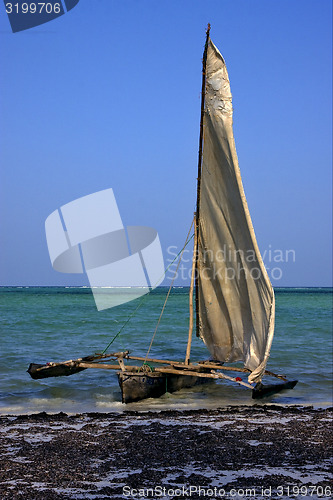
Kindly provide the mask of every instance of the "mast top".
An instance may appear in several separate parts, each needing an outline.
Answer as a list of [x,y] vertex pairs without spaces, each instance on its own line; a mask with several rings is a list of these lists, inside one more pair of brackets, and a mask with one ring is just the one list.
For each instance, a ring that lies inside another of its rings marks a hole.
[[209,22],[207,26],[206,32],[207,38],[209,36],[211,27],[211,26]]

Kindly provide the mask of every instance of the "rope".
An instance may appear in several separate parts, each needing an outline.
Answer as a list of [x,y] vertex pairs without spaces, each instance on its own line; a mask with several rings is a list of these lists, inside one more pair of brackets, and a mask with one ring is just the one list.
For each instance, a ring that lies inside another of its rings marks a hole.
[[194,234],[190,237],[189,236],[194,222],[194,218],[193,220],[186,238],[185,243],[180,253],[180,257],[171,283],[165,300],[154,332],[147,352],[145,358],[144,363],[146,362],[153,343],[155,336],[161,320],[165,307],[173,286],[182,257],[184,251],[186,247],[191,240],[193,238]]
[[[104,354],[121,333],[125,327],[136,313],[150,294],[152,290],[152,288],[148,293],[142,296],[141,300],[137,306],[127,319],[120,329],[101,353]],[[185,245],[183,247],[178,253],[173,260],[165,270],[163,274],[157,281],[157,283],[160,282],[161,278],[165,276],[165,275],[169,269],[178,258],[181,254],[181,257],[186,247],[193,237],[194,233],[189,239],[189,234],[191,230],[193,225],[193,220],[191,226],[186,239]],[[170,290],[174,281],[175,277],[174,275],[168,294],[170,294]],[[176,275],[179,265],[181,258],[180,258],[175,274]]]

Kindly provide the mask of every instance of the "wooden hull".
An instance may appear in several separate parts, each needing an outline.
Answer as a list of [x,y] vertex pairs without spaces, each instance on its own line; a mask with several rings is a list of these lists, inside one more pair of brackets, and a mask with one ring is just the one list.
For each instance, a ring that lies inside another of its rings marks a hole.
[[183,388],[187,388],[206,383],[212,382],[212,379],[205,378],[201,377],[163,373],[157,371],[149,373],[136,373],[124,371],[125,372],[118,372],[118,379],[122,394],[122,403],[128,403],[148,398],[156,398],[161,396],[167,392],[175,392]]

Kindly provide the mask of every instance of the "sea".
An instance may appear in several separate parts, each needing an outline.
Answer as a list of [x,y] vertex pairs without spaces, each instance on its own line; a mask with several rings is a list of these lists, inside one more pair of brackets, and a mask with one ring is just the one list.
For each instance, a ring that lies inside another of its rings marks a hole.
[[[145,356],[152,339],[168,289],[162,286],[147,295],[122,305],[102,311],[97,311],[90,288],[62,287],[0,287],[0,306],[1,310],[0,327],[0,412],[3,416],[44,412],[76,414],[87,412],[157,411],[162,410],[214,409],[234,405],[246,405],[263,404],[312,406],[316,408],[332,407],[332,288],[276,288],[276,321],[275,334],[267,370],[286,375],[291,380],[298,379],[295,389],[279,393],[259,401],[251,399],[251,391],[235,383],[219,381],[165,395],[157,399],[150,399],[125,405],[121,401],[121,395],[116,374],[113,370],[89,369],[71,376],[33,380],[27,372],[30,362],[43,363],[73,359],[97,353],[129,350],[134,356]],[[171,292],[149,354],[153,358],[183,360],[186,348],[189,316],[188,297],[188,287],[174,287]],[[209,359],[209,354],[202,341],[194,335],[191,354],[191,360]]]

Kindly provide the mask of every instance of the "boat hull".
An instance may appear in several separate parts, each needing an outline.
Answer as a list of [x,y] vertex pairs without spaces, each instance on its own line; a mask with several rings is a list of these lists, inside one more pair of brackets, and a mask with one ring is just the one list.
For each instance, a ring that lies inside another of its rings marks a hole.
[[125,371],[123,372],[118,372],[118,380],[122,394],[122,403],[128,403],[150,398],[156,398],[161,396],[167,392],[171,393],[183,389],[206,383],[211,383],[212,379],[202,377],[155,372],[147,373],[134,373]]

